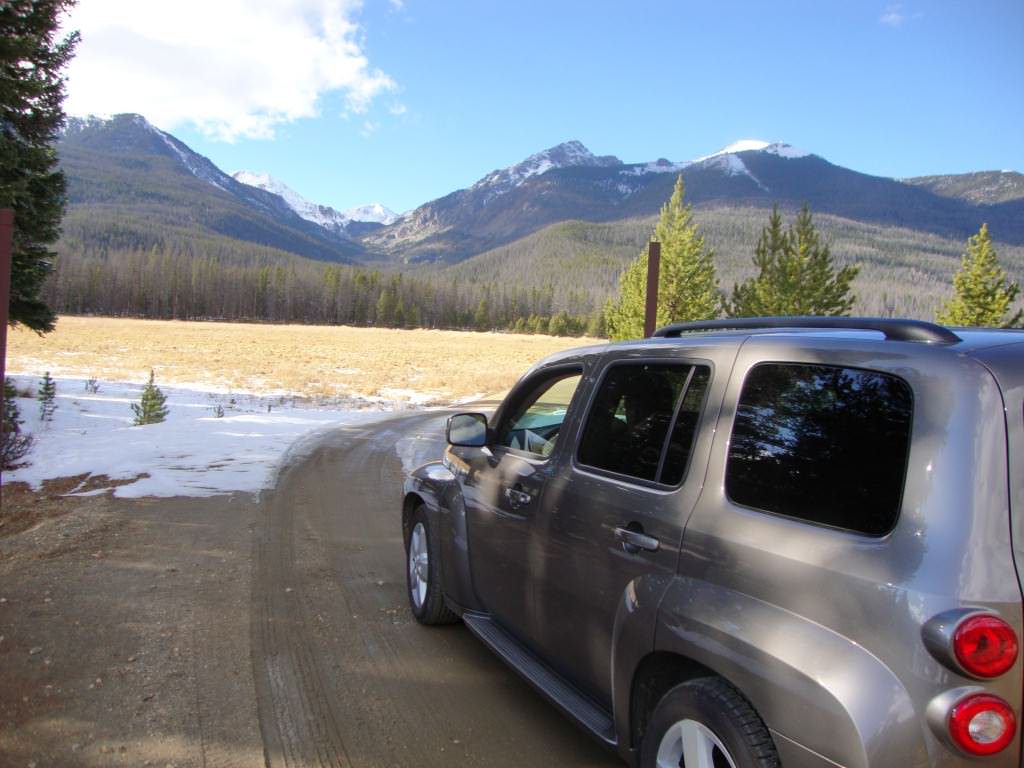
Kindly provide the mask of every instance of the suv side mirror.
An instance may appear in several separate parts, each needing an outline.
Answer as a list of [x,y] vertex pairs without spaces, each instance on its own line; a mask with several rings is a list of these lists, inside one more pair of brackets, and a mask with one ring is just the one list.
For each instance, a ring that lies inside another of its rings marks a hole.
[[453,446],[476,447],[484,447],[487,442],[487,420],[485,415],[478,413],[460,413],[449,417],[446,428],[446,438],[448,443]]

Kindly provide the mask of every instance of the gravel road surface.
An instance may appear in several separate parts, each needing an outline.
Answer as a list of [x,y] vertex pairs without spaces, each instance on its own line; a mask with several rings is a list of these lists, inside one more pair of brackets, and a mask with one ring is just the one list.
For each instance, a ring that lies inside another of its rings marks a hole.
[[460,626],[424,629],[408,615],[399,514],[403,470],[440,456],[445,412],[422,412],[311,435],[291,448],[274,490],[257,499],[244,495],[196,499],[130,500],[90,498],[26,531],[0,541],[0,766],[171,766],[304,768],[394,766],[613,766],[622,764],[571,724]]

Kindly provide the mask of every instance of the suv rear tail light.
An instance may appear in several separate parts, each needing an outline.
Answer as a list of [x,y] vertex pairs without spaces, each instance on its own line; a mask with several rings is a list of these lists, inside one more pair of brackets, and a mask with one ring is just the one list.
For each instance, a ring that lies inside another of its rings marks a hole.
[[1016,723],[1013,711],[1007,703],[998,697],[987,694],[976,694],[967,697],[956,704],[950,712],[948,723],[950,735],[955,744],[968,754],[981,756],[995,754],[1008,746],[1013,739],[1016,731]]
[[1010,669],[1016,661],[1018,650],[1018,641],[1014,631],[1003,619],[990,615],[974,615],[965,619],[956,627],[953,638],[953,648],[957,661],[968,672],[979,677],[990,678],[998,677]]

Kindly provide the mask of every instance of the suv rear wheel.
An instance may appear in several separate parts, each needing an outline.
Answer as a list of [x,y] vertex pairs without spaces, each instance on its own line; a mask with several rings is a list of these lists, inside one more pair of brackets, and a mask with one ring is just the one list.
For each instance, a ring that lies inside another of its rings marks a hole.
[[426,625],[450,624],[457,622],[459,617],[446,606],[441,585],[440,570],[439,548],[436,535],[422,504],[414,512],[410,521],[410,531],[406,541],[407,583],[411,610],[417,621]]
[[726,681],[712,677],[692,680],[672,688],[657,705],[642,739],[640,765],[645,768],[778,768],[779,760],[767,728],[746,699]]

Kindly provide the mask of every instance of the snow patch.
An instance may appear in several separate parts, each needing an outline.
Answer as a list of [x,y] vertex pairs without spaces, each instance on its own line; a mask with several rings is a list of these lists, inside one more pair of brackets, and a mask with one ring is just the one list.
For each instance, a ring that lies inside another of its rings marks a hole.
[[711,156],[700,163],[705,167],[716,169],[729,176],[745,176],[751,179],[761,190],[768,191],[768,189],[747,167],[741,158],[733,154]]
[[[40,422],[38,401],[30,398],[17,399],[25,431],[33,435],[35,442],[25,468],[4,472],[4,482],[25,481],[37,489],[44,480],[85,474],[106,475],[113,480],[136,480],[113,490],[118,497],[163,496],[206,496],[229,492],[257,492],[272,485],[280,463],[300,438],[347,425],[359,425],[379,418],[382,412],[404,409],[407,403],[390,400],[341,399],[320,405],[282,396],[252,395],[179,387],[160,387],[167,397],[168,417],[164,423],[134,427],[130,404],[139,401],[143,385],[100,381],[98,393],[86,392],[83,379],[57,379],[57,411],[51,423]],[[33,387],[38,379],[27,376],[12,376],[18,388]],[[424,402],[426,398],[419,393],[404,391],[407,402]],[[217,418],[218,407],[225,415]]]
[[625,176],[636,176],[657,173],[677,173],[693,164],[689,161],[673,162],[664,159],[660,159],[656,161],[643,164],[632,165],[624,170],[619,171],[619,174]]

